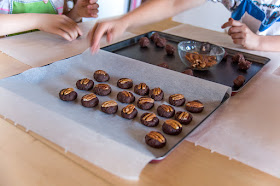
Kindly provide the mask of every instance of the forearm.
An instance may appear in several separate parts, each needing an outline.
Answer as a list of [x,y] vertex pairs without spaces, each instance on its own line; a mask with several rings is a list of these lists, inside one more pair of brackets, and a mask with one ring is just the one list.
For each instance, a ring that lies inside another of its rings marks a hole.
[[10,34],[17,33],[30,30],[37,29],[38,29],[38,27],[36,19],[35,19],[37,15],[35,16],[31,13],[27,13],[25,14],[0,14],[0,36],[2,36]]
[[74,8],[64,14],[76,22],[78,22],[82,21],[82,17],[79,16],[77,12],[77,10],[76,12]]
[[207,0],[149,0],[142,5],[134,11],[130,12],[121,18],[127,25],[129,28],[134,27],[159,21],[168,18],[177,14],[185,10],[187,10],[200,5],[204,3]]
[[271,51],[280,52],[280,35],[276,35],[278,36],[258,36],[260,37],[259,44],[259,48],[256,50],[265,51]]

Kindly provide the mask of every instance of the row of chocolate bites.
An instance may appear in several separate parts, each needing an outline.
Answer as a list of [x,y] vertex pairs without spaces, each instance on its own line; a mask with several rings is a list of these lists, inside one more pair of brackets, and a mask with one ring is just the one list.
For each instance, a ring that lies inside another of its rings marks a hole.
[[[177,135],[181,133],[182,129],[182,124],[184,125],[189,124],[192,120],[192,115],[189,112],[197,113],[202,112],[204,106],[199,100],[187,102],[185,106],[188,112],[185,112],[180,111],[175,114],[175,111],[175,110],[172,106],[163,104],[156,109],[159,116],[167,118],[171,118],[175,115],[176,120],[170,119],[165,121],[162,126],[163,132],[170,135]],[[84,107],[90,107],[88,108],[96,107],[99,103],[99,98],[95,95],[105,96],[111,94],[111,87],[106,84],[99,84],[94,87],[94,83],[91,79],[83,78],[85,79],[78,80],[76,84],[77,88],[81,90],[89,90],[93,89],[93,93],[82,96],[81,103]],[[134,87],[134,92],[139,95],[143,96],[138,99],[137,104],[138,107],[143,110],[149,110],[154,107],[154,101],[161,101],[164,97],[164,92],[159,88],[155,88],[151,90],[149,88],[144,82]],[[117,98],[120,102],[130,104],[122,109],[121,116],[126,119],[132,119],[137,116],[138,112],[134,105],[132,104],[135,100],[135,96],[131,92],[125,91],[118,92]],[[160,148],[166,145],[166,138],[160,132],[152,131],[146,135],[145,140],[148,145],[155,148]],[[159,119],[155,114],[146,112],[140,118],[142,124],[149,127],[156,127],[159,123]],[[60,99],[64,101],[73,101],[77,98],[77,94],[72,87],[61,90],[59,94]],[[102,111],[108,114],[113,114],[117,112],[118,108],[117,102],[111,100],[104,102],[101,106],[101,111]],[[176,106],[180,106],[184,105],[186,101],[183,94],[174,94],[169,97],[169,104]],[[109,81],[110,77],[104,70],[99,70],[94,73],[94,79],[99,82]],[[117,83],[118,88],[128,89],[133,87],[133,80],[126,78],[120,78]]]

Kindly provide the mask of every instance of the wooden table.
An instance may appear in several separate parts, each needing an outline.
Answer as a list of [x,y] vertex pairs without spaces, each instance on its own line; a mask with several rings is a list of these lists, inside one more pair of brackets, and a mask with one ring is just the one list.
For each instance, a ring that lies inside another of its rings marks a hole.
[[[31,186],[36,185],[65,185],[69,186],[80,185],[193,185],[216,185],[235,185],[252,185],[256,186],[261,185],[280,185],[280,180],[272,176],[250,167],[234,160],[230,160],[226,157],[217,153],[211,153],[209,150],[186,141],[182,143],[164,160],[158,163],[148,164],[142,172],[139,181],[129,181],[121,179],[107,172],[100,168],[89,163],[70,153],[64,154],[61,148],[37,135],[31,132],[25,132],[23,127],[12,125],[11,121],[0,118],[0,186],[26,185]],[[26,70],[32,68],[0,52],[0,79]],[[161,31],[178,25],[180,24],[169,20],[165,20],[159,23],[131,30],[132,33],[138,34],[153,30]]]

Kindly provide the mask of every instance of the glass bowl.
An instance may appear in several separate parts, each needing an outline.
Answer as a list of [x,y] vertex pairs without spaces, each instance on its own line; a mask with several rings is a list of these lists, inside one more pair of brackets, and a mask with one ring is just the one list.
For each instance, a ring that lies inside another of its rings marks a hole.
[[224,48],[223,48],[219,46],[204,42],[200,42],[191,40],[186,40],[188,41],[183,41],[178,44],[178,51],[181,61],[190,68],[194,70],[208,70],[210,69],[219,63],[220,63],[224,56],[225,52]]

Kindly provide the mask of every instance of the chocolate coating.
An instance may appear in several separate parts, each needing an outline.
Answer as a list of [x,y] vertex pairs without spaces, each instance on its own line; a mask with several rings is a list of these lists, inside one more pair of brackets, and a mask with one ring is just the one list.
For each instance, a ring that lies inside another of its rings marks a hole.
[[169,67],[167,63],[165,62],[162,63],[157,65],[157,66],[162,67],[168,69],[169,69]]
[[195,101],[190,101],[186,103],[186,110],[193,113],[199,113],[203,111],[204,107],[203,103],[198,100],[193,100]]
[[135,101],[135,97],[131,92],[125,91],[121,91],[123,92],[119,92],[117,95],[118,102],[119,101],[123,103],[133,103]]
[[152,35],[150,38],[153,42],[156,42],[154,41],[160,37],[158,33],[156,32],[153,34]]
[[161,132],[154,131],[149,132],[145,137],[145,140],[146,144],[154,148],[161,148],[165,146],[166,144],[166,139],[163,134],[159,133]]
[[121,114],[122,117],[126,119],[132,119],[136,117],[138,113],[138,112],[134,105],[133,104],[129,104],[131,105],[128,105],[122,109]]
[[118,106],[116,102],[112,100],[104,102],[101,106],[101,111],[105,112],[103,113],[111,114],[115,114],[117,112],[118,108]]
[[186,69],[186,70],[181,73],[183,73],[188,75],[193,76],[193,70],[191,69]]
[[166,46],[166,42],[167,42],[165,38],[157,38],[155,41],[156,46],[160,48],[164,48]]
[[108,73],[102,70],[99,70],[95,71],[93,76],[96,81],[99,82],[104,82],[109,81],[110,77]]
[[140,37],[139,43],[140,47],[145,48],[149,46],[150,42],[148,38],[146,37],[142,37],[141,39]]
[[191,122],[193,117],[192,116],[190,113],[186,112],[178,111],[175,115],[175,120],[176,120],[182,124],[186,125],[190,123]]
[[149,93],[149,87],[144,83],[140,83],[139,85],[135,85],[134,90],[135,93],[142,96],[150,94]]
[[91,80],[87,78],[83,78],[85,79],[78,80],[76,83],[76,87],[81,90],[91,90],[93,88],[94,82]]
[[244,55],[241,53],[236,53],[232,58],[232,62],[234,63],[238,63],[242,60],[245,60]]
[[245,77],[241,75],[240,75],[232,82],[234,83],[234,87],[238,88],[242,86],[243,85],[245,81]]
[[144,113],[143,115],[142,113],[140,120],[142,124],[148,127],[154,127],[158,125],[159,124],[159,120],[154,113]]
[[100,84],[96,85],[93,89],[93,92],[98,95],[102,96],[106,96],[110,94],[111,92],[111,87],[109,85],[105,84]]
[[66,101],[73,101],[77,98],[77,94],[74,90],[73,88],[65,88],[67,89],[63,89],[59,92],[59,96],[61,100]]
[[167,120],[163,123],[162,128],[163,132],[170,135],[177,135],[181,133],[182,131],[182,126],[179,122],[175,120],[174,120],[171,119]]
[[176,48],[171,45],[167,44],[165,48],[167,55],[174,55],[175,49]]
[[151,109],[154,105],[154,100],[148,97],[140,97],[137,102],[137,106],[141,109],[143,110],[147,110]]
[[240,70],[244,70],[244,71],[248,70],[251,66],[252,63],[251,62],[244,59],[244,60],[239,61],[238,65],[238,69]]
[[172,106],[163,104],[164,105],[160,105],[157,109],[157,112],[159,116],[167,118],[170,118],[174,116],[175,112],[175,110]]
[[184,95],[180,94],[174,94],[170,96],[169,99],[169,103],[174,106],[182,106],[185,102],[185,100]]
[[133,81],[131,79],[127,78],[122,78],[118,80],[117,85],[119,88],[124,89],[128,89],[132,87],[133,85]]
[[164,92],[159,88],[155,88],[151,90],[149,94],[151,98],[155,100],[156,101],[161,101],[164,97]]
[[96,96],[96,95],[92,93],[90,94],[84,95],[81,100],[81,104],[85,107],[91,108],[97,106],[99,102],[99,100]]

